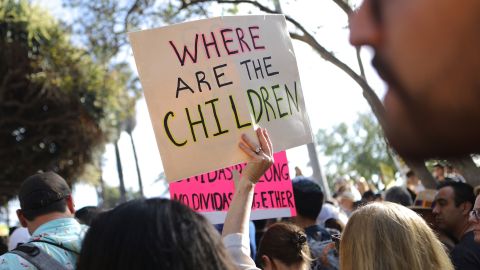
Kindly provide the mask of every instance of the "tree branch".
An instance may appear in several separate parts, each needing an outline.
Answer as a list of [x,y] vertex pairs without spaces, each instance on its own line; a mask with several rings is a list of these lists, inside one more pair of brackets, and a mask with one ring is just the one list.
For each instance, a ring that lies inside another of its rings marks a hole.
[[[301,34],[290,32],[291,38],[304,42],[311,46],[322,58],[331,63],[343,71],[350,77],[362,88],[364,97],[367,101],[379,123],[384,131],[386,126],[385,119],[385,109],[381,101],[377,95],[367,82],[363,65],[360,54],[360,48],[356,47],[356,56],[360,71],[360,75],[353,71],[350,67],[340,60],[331,52],[321,45],[298,21],[287,15],[285,15],[286,20],[295,26],[301,33]],[[183,3],[182,7],[186,8],[189,6],[206,2],[213,2],[231,4],[238,4],[243,3],[253,5],[261,11],[272,14],[278,14],[278,12],[263,5],[256,1],[248,0],[198,0],[189,2],[182,1]],[[430,176],[424,162],[420,162],[404,159],[407,164],[416,172],[423,176],[426,185],[430,187],[434,186],[433,178],[427,176]],[[344,0],[331,0],[335,3],[348,15],[354,11]]]
[[135,12],[139,9],[140,3],[140,1],[139,0],[135,0],[134,2],[127,12],[124,21],[124,33],[128,32],[129,17]]
[[467,156],[452,158],[447,159],[448,162],[452,164],[454,168],[458,169],[463,177],[466,179],[467,183],[468,183],[474,187],[478,185],[480,185],[480,168],[477,167],[471,156],[467,155]]
[[356,51],[357,62],[359,66],[360,72],[361,77],[366,81],[367,81],[364,69],[363,63],[362,61],[360,51],[361,53],[361,48],[357,46]]
[[[317,41],[299,22],[287,15],[285,15],[286,20],[293,24],[303,35],[300,35],[295,33],[291,33],[291,37],[304,42],[308,44],[317,51],[323,59],[330,62],[339,68],[352,78],[363,90],[363,95],[371,107],[374,114],[382,127],[385,127],[385,111],[382,103],[374,91],[363,78],[354,71],[347,65],[337,58]],[[244,3],[252,5],[256,7],[260,10],[272,14],[277,14],[279,13],[263,5],[256,1],[248,0],[199,0],[195,1],[192,1],[183,5],[185,7],[198,4],[200,3],[211,2],[234,4]],[[339,0],[332,0],[338,3]]]
[[336,4],[348,15],[353,12],[353,10],[348,3],[344,0],[331,0]]

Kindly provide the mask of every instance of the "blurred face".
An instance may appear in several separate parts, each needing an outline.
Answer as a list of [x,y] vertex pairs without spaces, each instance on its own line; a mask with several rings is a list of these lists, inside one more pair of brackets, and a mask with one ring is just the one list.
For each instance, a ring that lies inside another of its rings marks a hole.
[[472,224],[472,225],[474,232],[475,241],[479,243],[480,243],[480,220],[476,218],[476,216],[480,217],[478,214],[480,214],[480,196],[477,196],[474,206],[473,211],[477,213],[477,215],[476,215],[471,212],[470,215],[469,220]]
[[443,179],[444,177],[444,169],[440,167],[434,167],[434,173],[433,173],[435,178],[438,179]]
[[435,198],[435,206],[432,212],[435,216],[435,220],[439,228],[448,232],[453,233],[457,225],[462,224],[465,219],[462,204],[457,207],[454,200],[455,196],[454,191],[452,187],[444,187],[439,190],[437,195]]
[[418,185],[419,181],[419,178],[418,180],[417,176],[414,175],[408,178],[407,179],[407,184],[410,185]]
[[356,46],[369,45],[376,51],[373,63],[379,74],[388,83],[388,90],[384,100],[386,111],[386,133],[390,141],[400,154],[415,157],[443,156],[464,153],[469,153],[480,149],[480,141],[475,138],[480,130],[480,126],[472,123],[480,123],[480,56],[480,26],[480,0],[364,0],[360,8],[350,16],[350,42]]
[[353,210],[354,202],[350,198],[346,197],[340,197],[339,204],[342,209],[348,212],[349,212]]

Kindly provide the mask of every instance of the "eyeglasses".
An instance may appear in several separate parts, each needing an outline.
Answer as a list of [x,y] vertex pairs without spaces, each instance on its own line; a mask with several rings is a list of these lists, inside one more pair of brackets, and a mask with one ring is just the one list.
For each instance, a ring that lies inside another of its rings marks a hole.
[[470,217],[475,218],[476,221],[479,222],[480,222],[480,209],[474,209],[470,211]]

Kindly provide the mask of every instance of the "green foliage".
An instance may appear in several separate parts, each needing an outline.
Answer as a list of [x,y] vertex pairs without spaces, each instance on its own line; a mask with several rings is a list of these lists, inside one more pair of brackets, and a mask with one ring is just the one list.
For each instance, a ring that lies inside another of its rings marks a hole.
[[134,103],[139,94],[135,91],[128,92],[127,89],[137,90],[130,71],[126,64],[110,65],[98,64],[86,51],[72,45],[67,29],[55,20],[45,11],[37,7],[30,5],[28,1],[0,0],[0,189],[6,200],[15,194],[22,180],[27,176],[39,170],[53,170],[59,172],[71,183],[81,176],[87,163],[99,168],[98,159],[106,141],[117,136],[119,123],[130,116],[134,111]]
[[[119,187],[113,187],[106,185],[104,188],[103,194],[104,196],[102,204],[102,208],[107,209],[113,208],[116,206],[120,203],[120,192],[118,188]],[[126,190],[126,197],[127,201],[130,200],[134,199],[141,198],[141,194],[137,191],[133,191],[131,188]]]
[[201,4],[186,8],[183,8],[183,2],[171,0],[166,1],[144,0],[146,1],[130,0],[121,1],[113,0],[103,0],[99,1],[81,0],[63,0],[63,5],[71,10],[77,15],[75,18],[74,30],[83,45],[89,48],[98,61],[107,62],[119,55],[128,43],[127,38],[127,32],[142,29],[157,27],[167,24],[179,23],[187,19],[201,18],[208,15],[207,8],[208,4]]
[[226,12],[229,14],[234,15],[238,14],[240,10],[239,11],[239,7],[236,3],[235,5],[230,6],[232,7],[227,8]]
[[317,134],[317,142],[320,148],[321,154],[325,155],[329,160],[326,165],[327,171],[326,170],[327,177],[331,180],[337,176],[349,175],[354,178],[363,177],[367,179],[371,179],[373,175],[381,176],[380,164],[384,164],[392,168],[395,168],[393,160],[388,151],[381,128],[376,121],[371,113],[359,114],[358,118],[352,126],[342,123],[328,130],[320,129]]

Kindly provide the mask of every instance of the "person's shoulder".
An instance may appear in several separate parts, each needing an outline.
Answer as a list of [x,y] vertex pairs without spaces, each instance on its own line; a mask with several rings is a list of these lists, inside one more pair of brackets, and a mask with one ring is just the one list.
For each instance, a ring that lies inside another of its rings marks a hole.
[[479,258],[480,256],[480,243],[477,243],[474,238],[474,232],[472,231],[464,235],[457,245],[456,245],[452,251],[452,253],[454,252],[458,252],[471,251],[477,254],[478,253]]
[[0,270],[37,270],[37,268],[35,267],[30,263],[21,257],[15,254],[11,253],[6,253],[1,256],[0,257]]
[[461,240],[453,249],[451,253],[451,258],[453,263],[457,269],[463,269],[467,270],[472,269],[480,269],[480,244],[475,242],[474,239],[473,232],[470,232],[464,236]]
[[89,228],[88,226],[79,223],[73,218],[62,218],[50,222],[43,225],[32,235],[31,239],[36,240],[47,240],[52,241],[59,244],[64,244],[70,242],[82,242],[85,235]]

